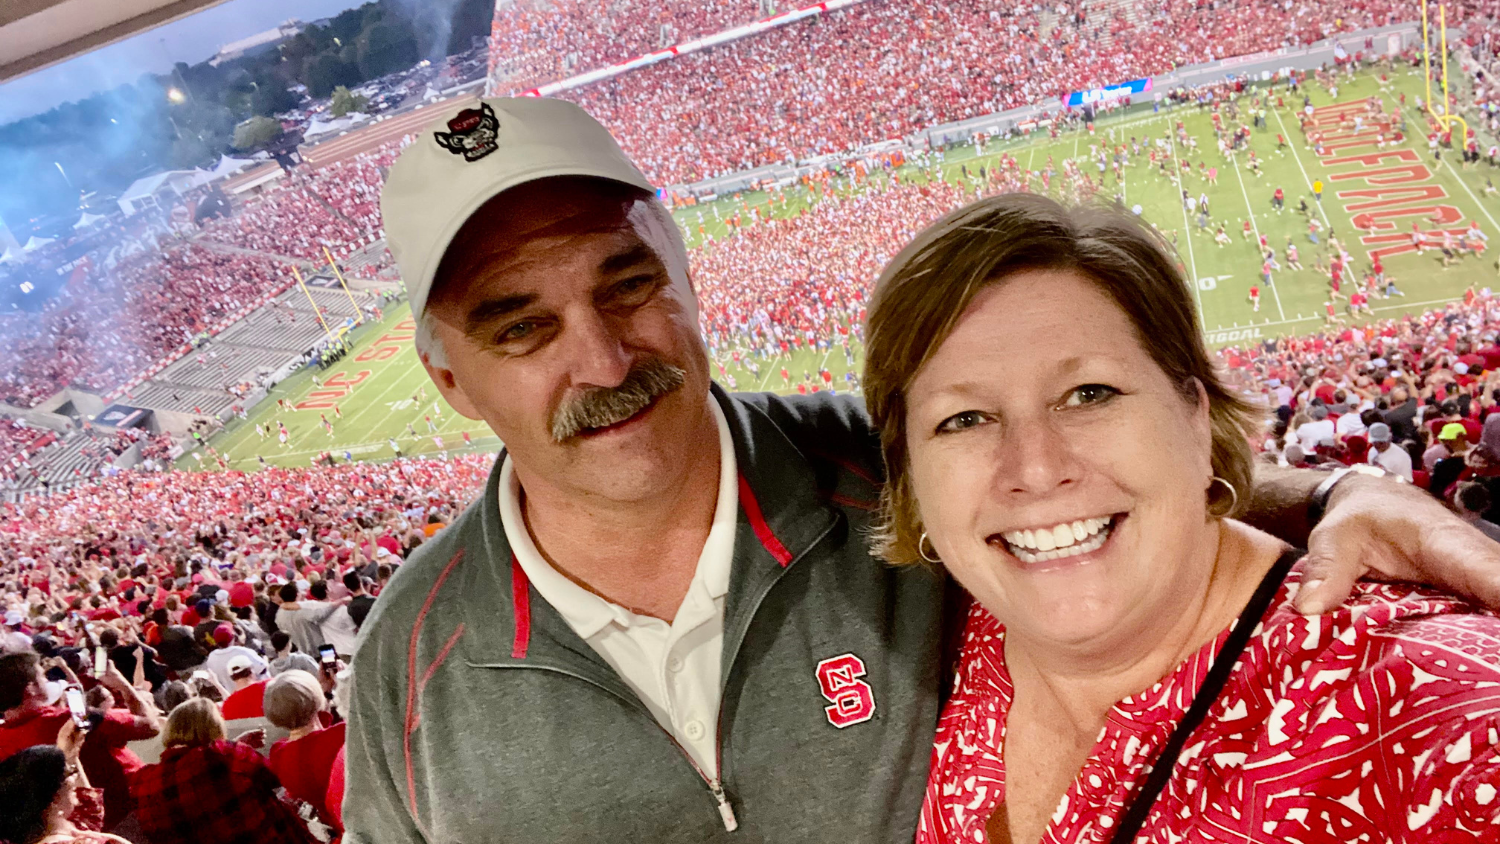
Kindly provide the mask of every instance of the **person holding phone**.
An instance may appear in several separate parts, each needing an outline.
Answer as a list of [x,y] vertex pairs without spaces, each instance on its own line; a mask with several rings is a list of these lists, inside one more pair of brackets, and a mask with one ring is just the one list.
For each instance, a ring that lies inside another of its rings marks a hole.
[[[106,670],[100,680],[126,707],[89,711],[88,718],[92,725],[79,758],[91,781],[104,792],[104,829],[111,829],[127,816],[133,808],[127,778],[144,763],[127,746],[129,742],[155,737],[161,729],[162,719],[151,699],[130,685],[114,665],[106,660]],[[75,720],[64,700],[51,705],[39,655],[32,651],[0,654],[0,753],[1,760],[31,746],[53,743],[63,724]]]
[[199,697],[180,704],[169,716],[163,737],[165,749],[159,762],[144,767],[131,777],[131,787],[140,807],[136,816],[146,837],[155,844],[314,844],[315,840],[293,807],[277,796],[283,784],[254,747],[265,739],[259,730],[229,742],[224,722],[215,704]]
[[[335,758],[344,745],[346,728],[343,722],[324,728],[327,706],[325,684],[305,671],[291,670],[277,676],[267,685],[264,698],[265,716],[273,725],[290,731],[288,737],[273,744],[269,754],[270,767],[278,776],[290,795],[312,805],[323,822],[340,830],[337,813],[331,812],[326,802],[331,773]],[[325,652],[322,669],[327,676],[338,663],[331,650]]]
[[0,807],[0,840],[14,844],[130,844],[125,838],[99,831],[103,818],[101,790],[92,787],[79,759],[86,736],[71,720],[61,727],[55,745],[39,745],[28,748],[0,762]]

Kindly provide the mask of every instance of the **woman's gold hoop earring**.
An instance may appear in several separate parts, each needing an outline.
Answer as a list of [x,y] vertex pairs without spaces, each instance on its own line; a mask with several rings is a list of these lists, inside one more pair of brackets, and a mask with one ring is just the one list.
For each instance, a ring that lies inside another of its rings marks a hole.
[[924,531],[919,538],[918,549],[919,555],[925,561],[931,564],[938,564],[941,562],[937,555],[934,545],[931,557],[926,551],[926,546],[931,545],[927,532]]
[[1238,506],[1238,494],[1235,486],[1223,478],[1216,475],[1211,478],[1210,490],[1215,483],[1221,484],[1228,490],[1231,496],[1231,500],[1228,506],[1217,512],[1211,506],[1209,510],[1210,515],[1217,517],[1223,517],[1230,513],[1235,512]]

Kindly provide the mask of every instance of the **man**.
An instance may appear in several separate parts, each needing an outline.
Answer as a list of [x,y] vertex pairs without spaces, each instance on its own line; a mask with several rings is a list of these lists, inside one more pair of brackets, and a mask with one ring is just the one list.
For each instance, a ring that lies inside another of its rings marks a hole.
[[[128,708],[91,712],[91,727],[80,759],[92,785],[104,791],[105,829],[113,828],[133,810],[128,777],[144,764],[126,745],[130,742],[155,737],[162,727],[162,718],[149,698],[133,688],[113,664],[109,662],[101,682]],[[0,655],[0,761],[30,746],[55,743],[60,728],[71,716],[66,706],[49,704],[45,680],[38,655],[30,650]]]
[[1405,386],[1397,386],[1391,390],[1390,409],[1385,412],[1384,420],[1389,426],[1396,441],[1402,442],[1417,439],[1417,432],[1416,414],[1419,406],[1417,400]]
[[[334,646],[338,656],[346,660],[354,655],[358,627],[349,610],[350,595],[347,595],[335,603],[333,611],[322,621],[320,628],[322,637],[325,642]],[[325,600],[329,592],[329,581],[321,581],[313,585],[312,596],[316,599],[321,595]],[[340,580],[336,584],[342,586],[344,581]]]
[[156,646],[161,662],[169,669],[180,675],[186,675],[202,664],[206,655],[195,640],[193,627],[169,624],[166,610],[158,610],[153,615],[153,620],[157,621],[160,638]]
[[156,651],[139,640],[133,628],[127,628],[127,638],[123,641],[119,632],[111,627],[106,627],[98,632],[98,643],[107,649],[109,659],[113,662],[123,676],[134,678],[138,662],[143,663],[141,667],[142,678],[149,683],[153,692],[159,689],[167,680],[165,666],[159,662]]
[[234,689],[221,705],[221,712],[225,720],[232,720],[262,717],[264,691],[269,679],[269,675],[257,680],[252,660],[243,655],[236,655],[227,662],[227,672],[231,679],[230,688]]
[[1304,453],[1313,453],[1320,441],[1335,437],[1335,424],[1329,417],[1328,407],[1319,400],[1314,400],[1308,412],[1311,420],[1297,427],[1296,436]]
[[[408,148],[391,170],[381,201],[386,230],[409,291],[423,365],[451,407],[490,426],[507,446],[479,500],[409,559],[370,613],[354,665],[344,818],[348,841],[911,841],[921,802],[943,675],[944,581],[928,568],[891,568],[870,557],[865,544],[881,476],[876,435],[858,402],[821,392],[807,398],[729,395],[711,386],[682,239],[649,185],[602,128],[574,105],[551,99],[495,99],[464,110]],[[1457,518],[1380,480],[1365,480],[1363,496],[1392,496],[1380,518]],[[1299,478],[1283,512],[1305,513],[1308,482]],[[1322,527],[1368,538],[1368,530],[1337,514]],[[1314,578],[1346,588],[1352,574],[1320,571]]]
[[290,636],[287,632],[279,630],[271,636],[271,646],[273,650],[273,657],[269,664],[270,675],[275,676],[290,670],[303,670],[316,675],[319,669],[317,661],[310,655],[295,650]]
[[1413,479],[1411,456],[1403,449],[1392,444],[1393,433],[1389,425],[1380,421],[1369,426],[1368,432],[1371,448],[1368,458],[1370,464],[1378,466],[1390,474],[1400,476],[1410,483]]
[[213,629],[210,640],[214,647],[205,660],[204,668],[209,669],[225,688],[233,688],[231,666],[238,658],[250,662],[256,679],[269,679],[269,668],[264,658],[258,653],[240,643],[235,627],[227,622],[219,622]]
[[368,593],[365,588],[365,581],[359,572],[351,570],[343,575],[343,582],[350,595],[347,612],[357,631],[362,628],[364,622],[375,602],[375,598]]
[[1461,476],[1467,464],[1467,456],[1470,449],[1468,434],[1464,425],[1458,422],[1448,422],[1440,430],[1437,437],[1438,444],[1445,452],[1436,462],[1431,470],[1429,485],[1429,491],[1440,499],[1449,500],[1452,486]]
[[1368,401],[1351,400],[1346,391],[1340,388],[1335,394],[1335,406],[1330,408],[1330,412],[1336,412],[1340,414],[1335,424],[1335,433],[1341,442],[1348,437],[1366,434],[1367,426],[1363,418],[1365,412],[1374,406]]
[[[326,642],[322,625],[340,605],[317,599],[318,592],[310,590],[310,600],[299,600],[299,589],[296,583],[287,583],[280,588],[281,605],[276,618],[277,626],[289,634],[292,641],[302,653],[315,656],[319,647]],[[321,581],[314,586],[324,586]],[[322,591],[326,596],[326,585]]]
[[22,629],[24,622],[24,614],[17,610],[10,610],[5,613],[3,625],[0,625],[0,653],[29,650],[32,645],[31,638]]

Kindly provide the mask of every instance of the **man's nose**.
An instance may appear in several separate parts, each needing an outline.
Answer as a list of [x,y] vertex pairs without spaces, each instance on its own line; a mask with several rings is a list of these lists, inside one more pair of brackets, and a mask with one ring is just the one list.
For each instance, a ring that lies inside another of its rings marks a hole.
[[570,363],[571,380],[576,384],[604,387],[615,387],[622,383],[630,370],[633,359],[625,344],[624,327],[619,320],[613,320],[591,308],[570,319],[566,331],[566,340]]

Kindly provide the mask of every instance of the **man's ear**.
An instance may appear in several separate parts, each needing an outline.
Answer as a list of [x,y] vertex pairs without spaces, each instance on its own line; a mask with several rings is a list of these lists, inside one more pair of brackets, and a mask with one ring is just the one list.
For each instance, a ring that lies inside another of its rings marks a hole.
[[422,365],[444,399],[457,412],[466,418],[477,421],[484,421],[473,402],[469,399],[457,382],[452,370],[438,367],[432,364],[428,355],[421,352],[420,357]]

